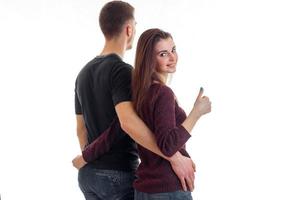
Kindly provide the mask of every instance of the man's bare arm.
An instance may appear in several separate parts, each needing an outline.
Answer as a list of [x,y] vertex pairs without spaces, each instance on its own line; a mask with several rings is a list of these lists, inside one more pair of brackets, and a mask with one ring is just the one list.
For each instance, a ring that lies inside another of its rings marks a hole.
[[77,135],[79,142],[81,150],[81,152],[88,143],[87,138],[87,131],[84,120],[83,115],[76,115],[77,127]]

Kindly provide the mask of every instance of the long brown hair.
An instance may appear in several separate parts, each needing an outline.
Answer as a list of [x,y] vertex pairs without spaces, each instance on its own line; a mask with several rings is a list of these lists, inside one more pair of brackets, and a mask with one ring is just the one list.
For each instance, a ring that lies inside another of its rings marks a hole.
[[144,102],[147,95],[146,95],[152,83],[155,81],[163,84],[158,75],[156,70],[157,64],[156,58],[155,45],[162,39],[172,38],[171,34],[167,32],[163,31],[159,29],[149,29],[144,31],[140,37],[137,44],[136,54],[135,58],[135,62],[132,79],[132,95],[133,105],[138,114],[141,115],[141,108]]

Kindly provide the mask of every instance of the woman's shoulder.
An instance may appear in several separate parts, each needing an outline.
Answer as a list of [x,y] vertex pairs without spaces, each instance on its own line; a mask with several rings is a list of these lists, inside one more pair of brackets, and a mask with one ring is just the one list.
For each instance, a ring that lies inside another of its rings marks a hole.
[[158,83],[155,83],[151,85],[150,89],[152,94],[154,95],[154,94],[158,96],[158,97],[162,97],[164,98],[168,97],[171,98],[169,97],[175,98],[175,96],[171,88],[166,85]]

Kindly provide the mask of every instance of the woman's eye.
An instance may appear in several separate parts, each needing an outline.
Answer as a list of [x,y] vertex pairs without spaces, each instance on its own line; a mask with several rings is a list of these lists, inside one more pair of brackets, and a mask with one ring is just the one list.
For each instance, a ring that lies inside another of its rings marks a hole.
[[172,52],[176,52],[176,48],[174,48],[173,47]]
[[165,53],[161,53],[160,55],[161,57],[165,57],[169,54]]

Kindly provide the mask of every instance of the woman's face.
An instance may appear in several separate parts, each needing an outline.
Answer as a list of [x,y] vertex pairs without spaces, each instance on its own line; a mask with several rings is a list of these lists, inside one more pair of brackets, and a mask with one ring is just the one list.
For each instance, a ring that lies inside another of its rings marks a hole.
[[176,50],[176,47],[172,38],[168,38],[166,39],[162,39],[156,44],[155,49],[157,64],[157,72],[165,75],[169,73],[174,73],[176,70],[176,66],[178,58]]

